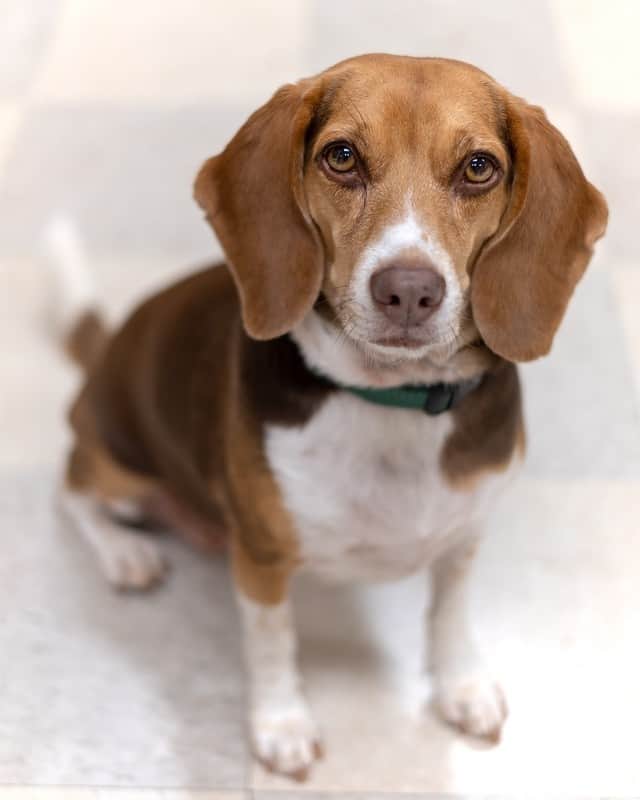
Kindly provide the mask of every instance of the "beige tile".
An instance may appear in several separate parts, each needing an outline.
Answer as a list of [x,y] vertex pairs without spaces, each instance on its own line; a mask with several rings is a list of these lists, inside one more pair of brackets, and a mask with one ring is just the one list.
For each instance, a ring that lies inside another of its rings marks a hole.
[[563,61],[554,36],[554,24],[546,2],[531,0],[510,3],[503,0],[455,0],[455,13],[450,0],[394,0],[392,5],[386,0],[318,0],[309,5],[312,10],[309,25],[307,56],[310,71],[319,70],[341,59],[368,52],[387,52],[418,56],[444,56],[470,62],[488,72],[510,89],[536,103],[565,102],[570,99]]
[[[488,800],[488,798],[465,798],[448,794],[444,795],[439,793],[419,794],[400,792],[368,792],[364,794],[360,792],[346,793],[341,791],[337,792],[319,792],[303,788],[299,790],[281,791],[258,791],[254,793],[253,800]],[[492,800],[499,800],[497,797]]]
[[200,790],[164,790],[150,789],[134,790],[64,787],[0,787],[0,800],[243,800],[246,796],[244,792],[223,792]]
[[91,551],[67,517],[56,513],[53,492],[55,469],[30,467],[0,471],[0,515],[4,555],[0,561],[0,653],[12,655],[0,661],[3,691],[0,725],[0,783],[100,787],[111,786],[123,789],[197,787],[231,791],[246,784],[248,758],[244,730],[243,674],[236,615],[225,561],[203,558],[169,537],[159,542],[172,566],[167,582],[155,592],[133,596],[115,593],[107,586]]
[[609,205],[609,221],[606,235],[603,241],[598,244],[597,257],[602,253],[610,264],[615,265],[622,262],[640,264],[640,239],[637,231],[638,209],[637,198],[640,192],[640,113],[622,113],[595,111],[584,115],[582,126],[582,138],[587,142],[589,177],[603,193]]
[[224,792],[201,790],[133,790],[111,789],[99,789],[91,796],[91,800],[128,800],[243,800],[247,795],[243,792]]
[[[431,793],[427,794],[399,793],[394,792],[390,793],[369,792],[365,794],[358,792],[350,793],[340,792],[319,792],[303,788],[297,791],[258,791],[254,793],[253,800],[474,800],[474,798],[465,798],[454,796],[450,794],[444,795]],[[475,798],[475,800],[488,800],[485,798]]]
[[58,787],[4,787],[0,786],[0,800],[95,800],[96,796],[96,791],[92,789],[87,789],[67,787],[62,788]]
[[0,105],[0,179],[1,181],[4,165],[11,151],[23,114],[22,107],[16,104],[4,103]]
[[640,4],[626,0],[553,0],[550,4],[556,24],[556,33],[563,47],[568,70],[577,94],[586,107],[611,111],[636,111],[640,109],[640,61],[638,57],[637,32],[640,21]]
[[115,252],[126,258],[132,253],[147,259],[141,268],[153,271],[155,260],[173,256],[175,267],[213,253],[214,237],[192,195],[193,181],[204,160],[222,148],[256,105],[250,102],[234,107],[219,103],[178,106],[175,102],[161,107],[139,103],[112,106],[97,99],[95,104],[55,103],[32,107],[26,117],[0,182],[0,206],[3,210],[0,255],[31,254],[52,214],[65,213],[72,216],[88,246],[91,255]]
[[28,97],[32,81],[43,56],[46,52],[62,0],[1,0],[0,47],[0,96],[3,100],[11,98],[17,100]]
[[[472,618],[482,648],[504,685],[512,711],[500,747],[485,749],[456,736],[420,710],[419,661],[421,594],[416,581],[343,595],[332,590],[323,593],[306,591],[309,602],[299,604],[298,622],[305,640],[302,650],[309,696],[324,731],[327,756],[313,771],[307,790],[450,792],[474,795],[518,795],[525,788],[529,796],[630,796],[640,784],[634,710],[640,706],[640,644],[635,632],[640,629],[640,595],[637,588],[640,565],[640,541],[637,534],[640,511],[640,482],[568,482],[527,480],[514,487],[494,514],[489,535],[480,553],[472,589]],[[254,767],[254,787],[264,790],[292,788],[286,781],[269,775]]]
[[0,468],[21,468],[32,464],[59,463],[67,440],[65,417],[66,406],[78,381],[76,372],[63,358],[46,323],[45,300],[46,294],[41,267],[33,260],[5,259],[0,262],[0,338],[3,344],[0,362],[0,431],[3,443],[0,449]]
[[640,431],[631,375],[609,269],[598,250],[592,264],[576,289],[549,356],[522,366],[523,394],[528,443],[525,473],[531,477],[575,480],[581,478],[640,478]]
[[138,0],[125,6],[104,0],[67,0],[52,49],[42,68],[35,92],[37,98],[51,100],[184,103],[196,100],[225,99],[233,101],[266,98],[279,84],[301,77],[301,48],[306,5],[295,0],[282,0],[275,6],[255,0],[237,0],[227,3],[204,3],[199,0],[170,0],[160,3],[149,0]]
[[201,790],[156,790],[152,789],[144,790],[100,789],[93,795],[88,796],[93,800],[128,800],[244,800],[247,795],[243,792],[224,792]]
[[640,408],[640,315],[638,311],[640,299],[640,272],[635,264],[635,268],[619,268],[613,271],[614,287],[618,306],[626,338],[627,353],[632,369],[634,382]]

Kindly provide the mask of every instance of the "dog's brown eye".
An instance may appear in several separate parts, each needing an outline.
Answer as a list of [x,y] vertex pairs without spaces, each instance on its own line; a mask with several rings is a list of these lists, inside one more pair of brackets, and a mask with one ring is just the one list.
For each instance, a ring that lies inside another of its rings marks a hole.
[[326,150],[324,155],[327,165],[334,171],[340,173],[346,173],[351,171],[356,167],[357,161],[355,153],[351,147],[345,144],[332,145]]
[[481,155],[475,155],[469,161],[465,169],[464,175],[466,180],[472,183],[478,184],[487,182],[494,174],[496,167],[489,157]]

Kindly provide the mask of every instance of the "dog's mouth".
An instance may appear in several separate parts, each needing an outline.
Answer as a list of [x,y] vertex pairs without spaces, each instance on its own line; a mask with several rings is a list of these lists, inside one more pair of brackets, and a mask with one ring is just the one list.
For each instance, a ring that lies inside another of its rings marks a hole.
[[437,321],[433,319],[422,325],[401,329],[391,329],[386,326],[381,329],[374,325],[367,331],[352,331],[350,337],[358,340],[360,346],[374,358],[413,361],[426,358],[432,361],[445,362],[478,335],[474,326],[463,318],[456,318],[449,321]]
[[428,347],[431,343],[429,338],[415,338],[407,334],[400,335],[386,336],[369,342],[376,347],[413,350]]
[[[455,321],[448,325],[437,319],[433,318],[419,324],[390,324],[386,321],[381,321],[378,316],[373,315],[358,333],[358,337],[369,345],[378,349],[403,350],[411,352],[422,351],[449,343],[455,338],[454,333],[457,329]],[[360,333],[365,333],[364,337]]]

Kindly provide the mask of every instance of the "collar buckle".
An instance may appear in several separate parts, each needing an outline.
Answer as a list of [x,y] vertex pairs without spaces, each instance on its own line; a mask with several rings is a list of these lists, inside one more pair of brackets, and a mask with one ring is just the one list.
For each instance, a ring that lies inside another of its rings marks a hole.
[[482,375],[457,383],[449,384],[443,382],[426,386],[427,394],[423,409],[426,414],[433,416],[437,415],[457,407],[466,396],[479,387],[483,380]]
[[442,383],[432,384],[427,387],[427,394],[423,409],[426,414],[434,416],[445,412],[456,406],[460,398],[459,384],[448,384]]

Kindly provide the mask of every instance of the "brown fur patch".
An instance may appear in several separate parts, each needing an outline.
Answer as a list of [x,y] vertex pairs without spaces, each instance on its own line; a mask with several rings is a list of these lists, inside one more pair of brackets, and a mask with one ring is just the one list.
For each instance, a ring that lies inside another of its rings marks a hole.
[[452,413],[455,425],[442,450],[441,463],[444,474],[451,485],[457,488],[471,488],[486,473],[504,470],[510,462],[516,449],[524,447],[524,428],[522,414],[520,383],[516,366],[503,361],[485,374],[480,386],[463,400]]

